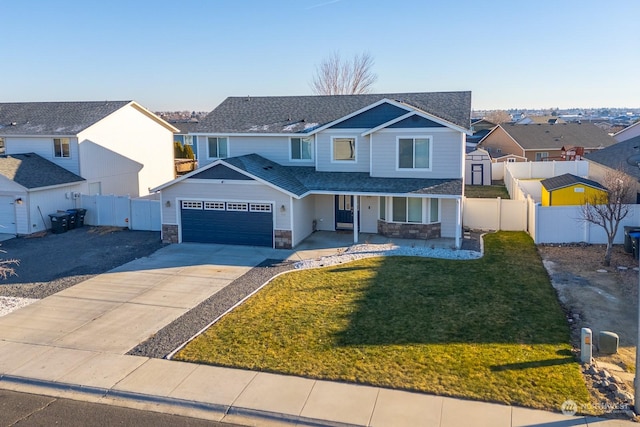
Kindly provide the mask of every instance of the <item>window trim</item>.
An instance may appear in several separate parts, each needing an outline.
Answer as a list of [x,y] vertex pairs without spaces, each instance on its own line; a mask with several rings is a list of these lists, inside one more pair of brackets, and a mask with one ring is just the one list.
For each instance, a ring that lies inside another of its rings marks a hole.
[[[67,159],[71,158],[71,142],[70,138],[67,138],[61,137],[59,138],[53,138],[53,157],[56,159]],[[66,156],[65,157],[63,147],[65,140],[68,147],[68,155]],[[56,148],[56,140],[60,141],[60,155],[58,155]]]
[[6,142],[5,138],[1,137],[0,138],[0,155],[2,155],[6,154]]
[[[396,153],[395,165],[396,171],[417,171],[421,172],[428,171],[432,171],[433,161],[433,136],[429,135],[397,135],[396,138],[396,144],[395,155]],[[415,166],[411,168],[400,168],[400,141],[405,139],[413,139],[413,165],[415,165],[415,140],[427,140],[428,144],[429,166],[426,168],[416,168]]]
[[[358,157],[358,140],[357,136],[332,136],[331,139],[331,149],[330,153],[331,159],[331,163],[343,164],[344,163],[357,163]],[[335,159],[334,146],[336,140],[341,140],[343,139],[352,139],[354,142],[354,146],[353,150],[354,157],[353,159],[339,160]]]
[[[208,136],[206,141],[207,143],[207,158],[210,159],[221,159],[228,158],[229,156],[229,138],[225,136]],[[220,139],[225,139],[226,141],[226,156],[224,157],[216,157],[211,155],[210,148],[210,140],[215,138],[216,140],[216,147],[219,155],[220,150],[219,146],[220,142]]]
[[[293,162],[308,162],[313,161],[314,157],[314,137],[304,137],[289,137],[289,160]],[[301,158],[293,158],[293,148],[292,150],[293,139],[298,139],[300,142],[300,148]],[[302,142],[307,139],[310,143],[309,158],[302,158]]]
[[[434,197],[430,198],[423,198],[403,196],[379,196],[379,206],[378,219],[388,223],[405,224],[432,224],[441,223],[442,213],[442,199]],[[409,221],[409,199],[419,199],[421,202],[421,222]],[[405,203],[406,221],[396,221],[394,217],[394,199],[405,199]],[[437,218],[434,220],[431,216],[432,202],[433,200],[437,200]],[[380,207],[382,198],[384,201],[385,207],[384,212],[386,219],[382,218],[380,214],[381,212]]]

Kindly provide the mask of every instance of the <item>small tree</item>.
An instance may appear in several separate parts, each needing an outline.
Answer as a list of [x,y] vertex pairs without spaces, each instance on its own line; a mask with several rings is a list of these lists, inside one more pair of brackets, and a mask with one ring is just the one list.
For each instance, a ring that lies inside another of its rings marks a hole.
[[619,170],[611,170],[605,174],[602,184],[606,187],[606,191],[595,193],[590,196],[585,197],[585,203],[581,207],[581,216],[580,220],[602,227],[607,235],[607,242],[603,265],[610,266],[613,245],[614,239],[618,231],[620,222],[628,215],[634,183],[633,179]]
[[310,85],[312,90],[315,94],[322,95],[363,94],[371,92],[372,86],[377,79],[377,75],[372,72],[372,68],[374,64],[373,57],[368,53],[356,54],[351,61],[347,60],[343,60],[338,52],[334,52],[332,55],[324,59],[316,68],[315,74]]
[[177,141],[174,141],[174,158],[178,159],[183,158],[184,158],[184,148],[181,142]]
[[195,155],[193,149],[190,145],[185,145],[184,148],[184,158],[190,159],[193,160],[195,159]]

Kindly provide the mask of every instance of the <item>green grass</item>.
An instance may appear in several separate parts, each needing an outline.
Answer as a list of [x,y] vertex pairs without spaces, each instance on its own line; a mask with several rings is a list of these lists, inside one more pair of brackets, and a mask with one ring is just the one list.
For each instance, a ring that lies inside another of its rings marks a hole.
[[486,236],[484,258],[469,261],[403,257],[371,258],[328,268],[298,271],[279,277],[184,348],[175,358],[180,360],[350,382],[556,410],[566,398],[585,403],[589,401],[588,393],[577,363],[571,353],[568,326],[532,240],[525,233],[502,232]]
[[495,198],[499,197],[503,199],[510,199],[509,193],[504,185],[465,185],[465,190],[464,196],[470,198]]

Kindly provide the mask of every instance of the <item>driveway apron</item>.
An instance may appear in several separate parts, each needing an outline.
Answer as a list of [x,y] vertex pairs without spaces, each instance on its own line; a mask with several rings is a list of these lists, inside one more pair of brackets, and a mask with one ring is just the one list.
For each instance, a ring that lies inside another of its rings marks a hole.
[[248,247],[233,247],[221,245],[182,244],[168,246],[147,257],[133,261],[108,272],[90,279],[0,318],[0,340],[28,344],[43,345],[103,353],[124,354],[156,332],[232,282],[271,255],[273,250]]

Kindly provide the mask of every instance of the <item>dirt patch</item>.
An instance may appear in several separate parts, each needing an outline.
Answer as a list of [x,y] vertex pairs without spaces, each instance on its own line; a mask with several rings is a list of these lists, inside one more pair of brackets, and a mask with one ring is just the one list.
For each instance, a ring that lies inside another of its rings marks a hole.
[[[622,389],[632,394],[635,362],[635,349],[637,337],[638,299],[638,262],[619,245],[614,246],[610,267],[603,266],[605,245],[539,245],[538,249],[562,305],[567,313],[567,319],[571,326],[571,338],[574,348],[579,349],[581,328],[588,327],[593,331],[595,369],[600,371],[596,375],[590,366],[585,367],[585,378],[592,394],[592,403],[601,407],[614,408],[623,404],[624,399],[609,390],[609,384],[601,379],[602,370],[610,372],[623,381]],[[598,351],[600,331],[608,331],[616,333],[620,340],[620,349],[617,355],[601,355]]]

